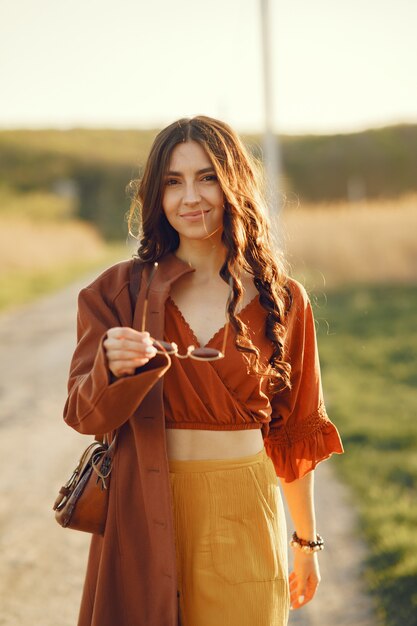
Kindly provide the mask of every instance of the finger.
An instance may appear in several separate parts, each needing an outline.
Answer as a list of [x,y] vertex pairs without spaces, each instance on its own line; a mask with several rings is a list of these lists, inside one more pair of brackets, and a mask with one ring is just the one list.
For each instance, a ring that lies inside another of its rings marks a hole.
[[141,350],[128,350],[112,349],[107,351],[107,357],[109,361],[124,361],[128,360],[132,361],[136,359],[149,358],[155,356],[157,352],[156,349],[151,346],[146,347]]
[[299,604],[303,606],[305,605],[312,600],[315,594],[315,591],[311,592],[306,591],[303,601],[303,602]]
[[290,582],[289,586],[290,590],[290,600],[292,609],[298,609],[306,603],[306,593],[307,595],[306,586],[306,582],[302,581],[299,576],[290,577]]
[[295,610],[300,608],[306,603],[304,595],[301,599],[299,595],[295,593],[296,594],[291,594],[290,599],[291,605],[291,609]]
[[132,328],[128,327],[114,327],[107,330],[107,337],[112,338],[123,338],[134,341],[141,340],[149,339],[150,335],[148,331],[138,331]]
[[127,370],[122,370],[117,372],[115,375],[118,378],[120,378],[124,376],[132,375],[135,373],[135,369],[125,369]]
[[149,362],[149,358],[144,358],[142,359],[136,359],[133,361],[116,361],[109,364],[109,369],[117,376],[123,373],[129,372],[131,374],[135,372],[136,368],[144,365]]
[[113,349],[121,349],[132,350],[134,351],[140,348],[148,347],[153,345],[152,340],[148,337],[131,339],[119,336],[118,337],[112,336],[108,337],[102,342],[106,350]]
[[290,594],[291,604],[293,607],[294,608],[298,608],[299,605],[300,607],[299,596],[299,595],[296,588],[294,589],[290,589]]
[[307,583],[304,601],[304,605],[306,604],[313,599],[317,590],[320,580],[316,577],[311,577],[308,581]]
[[128,339],[124,337],[107,337],[103,342],[104,347],[108,350],[111,350],[112,348],[130,350],[137,350],[138,347],[143,346],[152,346],[152,341],[147,338],[139,340],[139,339],[136,340]]
[[297,584],[293,582],[290,582],[289,587],[291,593],[294,594],[294,598],[297,592]]
[[312,600],[315,594],[319,583],[318,579],[314,577],[309,579],[304,586],[297,586],[292,590],[291,595],[291,603],[294,609],[300,608],[300,607],[305,605]]
[[297,609],[300,608],[305,605],[312,600],[315,594],[315,592],[311,593],[311,592],[306,591],[305,595],[301,597],[297,595],[296,593],[294,597],[291,597],[291,604],[293,609]]
[[111,367],[109,369],[116,378],[118,378],[129,375],[133,375],[135,372],[136,368],[124,368],[120,367],[115,369]]
[[298,595],[297,592],[297,582],[295,578],[293,576],[293,578],[289,580],[289,584],[290,600],[291,608],[296,608]]
[[304,583],[299,583],[296,590],[296,600],[298,605],[301,606],[305,603],[306,593],[306,584]]

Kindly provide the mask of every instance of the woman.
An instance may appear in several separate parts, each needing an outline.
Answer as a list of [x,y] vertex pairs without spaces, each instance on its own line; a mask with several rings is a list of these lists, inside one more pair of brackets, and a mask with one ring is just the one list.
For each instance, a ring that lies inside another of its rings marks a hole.
[[[132,181],[134,197],[130,219],[139,211],[140,233],[140,287],[133,313],[130,295],[139,263],[130,260],[110,268],[79,294],[78,343],[71,366],[65,421],[79,432],[100,435],[119,429],[105,534],[92,538],[79,625],[186,626],[280,626],[287,623],[289,605],[297,609],[312,600],[320,579],[317,555],[323,544],[316,531],[313,498],[313,471],[318,462],[343,449],[336,429],[327,417],[323,402],[311,304],[302,286],[287,276],[279,256],[272,250],[255,166],[236,134],[226,124],[203,115],[173,123],[157,135],[140,181]],[[294,523],[294,569],[287,579],[286,530],[277,475]]]

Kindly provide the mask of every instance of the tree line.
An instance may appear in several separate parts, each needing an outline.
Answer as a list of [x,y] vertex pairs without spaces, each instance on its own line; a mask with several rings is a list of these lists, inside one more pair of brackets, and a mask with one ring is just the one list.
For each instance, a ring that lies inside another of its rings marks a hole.
[[[94,222],[105,237],[115,239],[126,236],[126,226],[123,219],[130,202],[125,190],[130,180],[139,176],[156,130],[73,129],[65,131],[55,130],[22,130],[0,131],[0,190],[6,188],[17,193],[46,190],[59,194],[72,194],[74,202],[74,216]],[[398,125],[348,134],[291,136],[279,137],[283,170],[281,187],[285,193],[294,194],[303,202],[356,200],[364,198],[387,198],[417,191],[417,125]],[[262,158],[262,137],[254,135],[243,136],[249,148],[257,157]]]

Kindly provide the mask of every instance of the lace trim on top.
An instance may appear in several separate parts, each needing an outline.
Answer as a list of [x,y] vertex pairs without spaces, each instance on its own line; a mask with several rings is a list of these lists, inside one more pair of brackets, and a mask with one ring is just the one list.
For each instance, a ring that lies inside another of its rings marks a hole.
[[274,446],[279,446],[281,445],[286,447],[313,435],[331,423],[327,415],[325,406],[322,402],[318,408],[305,419],[294,424],[288,423],[281,429],[277,431],[271,430],[269,432],[268,437]]
[[[177,305],[170,295],[168,299],[170,303],[173,307],[180,318],[182,322],[189,332],[192,338],[194,347],[208,347],[213,342],[223,333],[225,329],[226,323],[213,334],[209,339],[204,346],[201,345],[195,334],[195,333]],[[239,315],[246,312],[250,307],[250,306],[257,301],[259,294],[256,294],[241,310],[238,314]]]

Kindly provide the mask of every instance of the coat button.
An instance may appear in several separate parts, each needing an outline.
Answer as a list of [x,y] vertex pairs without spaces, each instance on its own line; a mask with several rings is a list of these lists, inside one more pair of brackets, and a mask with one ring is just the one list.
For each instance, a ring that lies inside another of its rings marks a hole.
[[154,524],[155,524],[161,527],[166,528],[166,522],[162,520],[153,519]]

